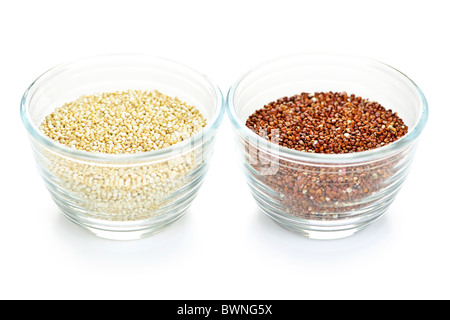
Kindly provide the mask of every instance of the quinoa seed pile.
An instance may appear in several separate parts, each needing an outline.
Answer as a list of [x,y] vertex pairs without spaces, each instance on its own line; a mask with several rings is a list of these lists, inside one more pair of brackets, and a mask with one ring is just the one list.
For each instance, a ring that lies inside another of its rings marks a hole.
[[408,128],[397,114],[375,102],[342,92],[321,92],[312,94],[304,93],[290,97],[285,97],[273,102],[254,112],[247,120],[246,125],[258,134],[262,129],[266,132],[270,141],[272,134],[278,134],[279,144],[283,146],[301,151],[320,153],[343,153],[358,152],[373,149],[395,141],[407,133]]
[[171,97],[156,91],[127,90],[84,96],[65,104],[46,117],[41,126],[41,130],[52,139],[72,148],[85,151],[118,154],[150,151],[167,147],[188,138],[199,131],[206,125],[206,121],[196,108],[181,101],[176,97]]
[[[279,141],[279,145],[304,152],[314,153],[337,154],[359,152],[378,148],[397,140],[407,133],[408,128],[397,114],[375,102],[342,92],[319,92],[315,93],[303,93],[290,97],[285,97],[269,103],[252,114],[246,121],[246,126],[268,140]],[[382,200],[385,189],[392,186],[391,177],[400,177],[404,155],[400,152],[387,158],[371,162],[351,165],[317,165],[277,158],[276,165],[259,160],[251,166],[259,173],[258,178],[263,186],[268,186],[277,193],[275,201],[279,201],[286,213],[302,218],[324,220],[347,218],[357,214],[360,209],[366,213],[379,207],[371,204]],[[271,156],[261,149],[257,159],[267,159]]]
[[[74,158],[60,156],[42,147],[39,154],[46,160],[41,162],[52,176],[49,180],[55,198],[63,198],[63,211],[75,219],[85,215],[102,220],[117,221],[135,221],[151,218],[166,213],[176,213],[179,206],[172,210],[172,204],[189,192],[190,188],[184,188],[193,178],[189,175],[200,167],[202,161],[201,148],[156,161],[147,161],[131,164],[116,163],[106,164],[88,161],[79,161]],[[46,117],[40,127],[44,134],[62,144],[75,149],[93,153],[118,154],[130,154],[155,150],[168,147],[186,139],[198,132],[206,125],[206,121],[197,108],[186,103],[175,97],[171,97],[156,91],[127,90],[83,96],[58,108]]]

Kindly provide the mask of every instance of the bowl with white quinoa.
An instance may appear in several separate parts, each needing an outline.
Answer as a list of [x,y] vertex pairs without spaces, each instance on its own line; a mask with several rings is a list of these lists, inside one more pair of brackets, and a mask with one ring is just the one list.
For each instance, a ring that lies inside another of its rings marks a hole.
[[21,115],[23,123],[28,132],[38,169],[53,199],[66,217],[100,237],[112,239],[137,239],[152,234],[180,218],[188,209],[202,184],[214,146],[215,135],[223,117],[223,98],[220,89],[206,76],[182,64],[163,58],[139,54],[113,54],[85,58],[57,66],[44,73],[29,87],[23,96],[21,104]]

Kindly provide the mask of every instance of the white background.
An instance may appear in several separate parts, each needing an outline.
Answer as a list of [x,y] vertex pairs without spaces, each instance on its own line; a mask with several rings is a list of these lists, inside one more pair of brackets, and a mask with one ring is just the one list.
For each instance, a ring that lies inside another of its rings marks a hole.
[[[247,1],[243,0],[211,1],[112,1],[0,1],[0,142],[0,298],[7,299],[450,299],[450,223],[448,158],[450,119],[450,22],[447,1],[282,1]],[[22,94],[35,78],[55,64],[94,54],[126,52],[147,53],[177,60],[206,74],[218,84],[226,96],[229,87],[241,74],[254,65],[280,55],[309,51],[349,53],[378,59],[402,71],[416,82],[428,99],[430,114],[411,172],[396,200],[382,219],[352,237],[330,241],[311,240],[282,229],[258,210],[237,164],[235,145],[227,116],[222,123],[209,173],[189,212],[179,220],[156,235],[142,240],[121,242],[97,238],[67,220],[54,204],[37,173],[25,130],[19,118],[19,105]]]

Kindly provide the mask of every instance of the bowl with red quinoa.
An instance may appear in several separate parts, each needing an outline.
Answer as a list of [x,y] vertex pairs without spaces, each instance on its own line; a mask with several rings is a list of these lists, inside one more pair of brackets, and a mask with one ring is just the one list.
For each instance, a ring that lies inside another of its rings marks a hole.
[[184,65],[164,58],[141,54],[113,54],[85,58],[59,65],[44,73],[26,90],[21,103],[21,117],[30,139],[37,167],[55,203],[67,218],[100,237],[119,240],[138,239],[153,234],[177,220],[188,210],[200,187],[208,169],[216,134],[224,113],[223,99],[220,89],[206,76]]
[[281,57],[254,67],[240,78],[229,90],[227,100],[227,111],[233,125],[241,159],[242,168],[253,196],[261,210],[281,226],[313,239],[335,239],[349,236],[373,223],[383,215],[394,200],[406,178],[416,150],[418,139],[427,121],[428,109],[426,98],[416,84],[401,72],[383,63],[366,58],[343,55],[319,54],[299,54]]

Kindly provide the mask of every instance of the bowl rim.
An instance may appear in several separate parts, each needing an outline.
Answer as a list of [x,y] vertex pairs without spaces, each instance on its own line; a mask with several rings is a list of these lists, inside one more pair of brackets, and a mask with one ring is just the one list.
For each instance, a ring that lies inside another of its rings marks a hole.
[[[36,78],[25,91],[20,102],[20,115],[23,124],[33,139],[43,146],[56,153],[70,158],[101,163],[127,163],[153,161],[170,158],[184,152],[193,150],[198,144],[192,143],[196,141],[202,141],[214,133],[219,127],[225,112],[225,102],[223,94],[218,85],[213,82],[208,76],[187,65],[165,57],[141,53],[108,53],[88,56],[61,63],[49,69]],[[187,139],[167,147],[155,150],[139,152],[130,154],[128,153],[120,154],[98,153],[75,149],[62,144],[46,136],[30,119],[29,110],[30,103],[34,93],[42,82],[68,67],[73,67],[79,64],[88,63],[100,59],[112,59],[143,59],[151,61],[169,64],[179,69],[182,69],[201,79],[207,83],[215,96],[216,106],[213,117],[208,121],[206,126],[194,135]]]
[[228,116],[235,128],[241,136],[258,146],[273,146],[275,144],[261,137],[247,127],[239,118],[235,109],[234,100],[236,91],[243,80],[254,72],[283,60],[295,58],[304,59],[311,57],[325,59],[344,59],[356,62],[357,61],[383,68],[385,70],[393,71],[411,85],[420,100],[421,112],[418,120],[413,127],[409,130],[407,134],[395,141],[381,147],[359,152],[335,154],[330,154],[306,152],[288,148],[280,145],[276,145],[276,152],[268,151],[280,158],[294,159],[300,161],[321,163],[328,164],[344,164],[368,161],[385,157],[405,148],[412,142],[418,138],[424,128],[428,118],[428,103],[422,91],[413,80],[397,69],[381,61],[362,56],[348,54],[315,52],[309,52],[307,53],[295,53],[279,56],[262,62],[249,69],[238,78],[238,80],[231,85],[228,91],[226,101],[226,108]]

